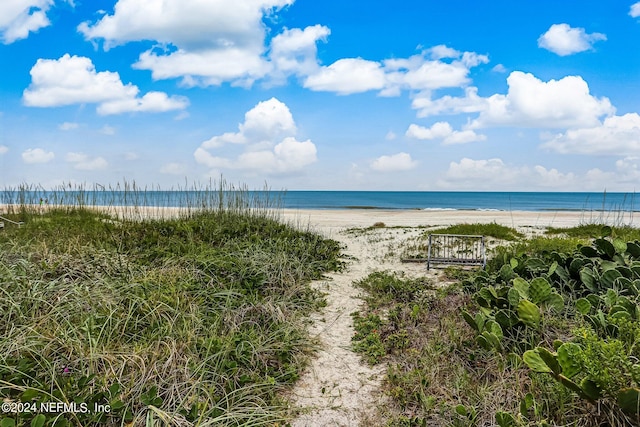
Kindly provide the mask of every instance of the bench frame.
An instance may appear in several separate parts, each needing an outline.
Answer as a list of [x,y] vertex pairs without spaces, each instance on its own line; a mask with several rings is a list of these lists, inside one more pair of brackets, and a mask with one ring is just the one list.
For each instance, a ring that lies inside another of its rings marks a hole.
[[480,266],[484,269],[486,265],[486,253],[484,236],[476,235],[444,234],[429,234],[428,239],[428,247],[427,270],[430,270],[432,264],[447,265],[459,265]]
[[8,219],[4,217],[0,216],[0,230],[3,230],[5,227],[5,221],[11,224],[17,225],[19,229],[24,223],[22,222],[18,222]]

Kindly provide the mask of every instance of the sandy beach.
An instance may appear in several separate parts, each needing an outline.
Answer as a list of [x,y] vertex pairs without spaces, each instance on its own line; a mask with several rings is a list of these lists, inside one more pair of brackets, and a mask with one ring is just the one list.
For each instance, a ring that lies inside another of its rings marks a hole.
[[[285,220],[301,224],[307,223],[319,230],[332,232],[345,228],[356,228],[369,227],[378,222],[383,222],[386,226],[397,227],[429,227],[443,226],[462,223],[487,223],[494,222],[507,226],[519,228],[545,228],[550,226],[559,227],[573,226],[583,223],[597,222],[610,223],[617,221],[618,217],[608,213],[565,211],[488,211],[466,210],[381,210],[377,209],[323,210],[303,210],[283,209],[282,214]],[[624,219],[627,224],[632,218],[627,215]]]

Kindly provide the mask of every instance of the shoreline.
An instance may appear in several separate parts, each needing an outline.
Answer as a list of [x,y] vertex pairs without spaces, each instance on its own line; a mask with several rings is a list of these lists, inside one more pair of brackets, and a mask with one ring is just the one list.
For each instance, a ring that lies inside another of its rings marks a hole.
[[567,211],[491,211],[469,210],[388,210],[383,209],[357,210],[348,209],[342,210],[330,210],[282,209],[282,217],[287,220],[308,220],[310,224],[323,227],[350,228],[370,227],[379,222],[392,227],[426,227],[445,226],[462,223],[488,223],[495,222],[502,225],[513,227],[530,227],[537,228],[574,226],[589,223],[618,224],[633,224],[633,215],[626,212],[622,215],[615,213],[604,212],[600,213]]
[[[388,227],[428,227],[445,226],[462,223],[488,223],[495,222],[504,226],[537,228],[556,227],[567,227],[592,223],[612,225],[635,225],[635,221],[640,221],[640,214],[636,215],[633,211],[572,211],[566,210],[546,211],[504,211],[471,209],[467,210],[457,209],[430,209],[426,210],[410,209],[382,209],[378,208],[364,209],[307,209],[285,208],[259,208],[250,208],[251,211],[268,213],[287,222],[303,226],[307,225],[320,228],[363,228],[370,227],[377,223],[383,223]],[[186,207],[144,206],[102,206],[94,205],[84,207],[114,215],[137,219],[151,219],[174,218],[190,213],[197,212],[200,208]],[[28,205],[34,209],[43,211],[67,205]],[[0,215],[6,214],[8,208],[17,208],[14,206],[0,204]]]

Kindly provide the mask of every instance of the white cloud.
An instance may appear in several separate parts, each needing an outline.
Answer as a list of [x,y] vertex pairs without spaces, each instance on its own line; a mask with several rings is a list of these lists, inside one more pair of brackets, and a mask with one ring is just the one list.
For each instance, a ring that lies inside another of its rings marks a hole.
[[181,163],[172,162],[166,164],[161,167],[160,172],[164,174],[177,175],[185,175],[187,172],[187,168],[185,164]]
[[27,38],[31,32],[35,32],[51,24],[46,15],[47,12],[54,2],[53,0],[3,0],[0,3],[0,37],[5,44],[9,44],[21,39]]
[[[598,125],[600,117],[613,114],[615,110],[607,97],[597,98],[591,95],[587,83],[579,76],[568,76],[558,80],[542,81],[531,74],[518,71],[513,71],[507,79],[509,89],[506,95],[496,94],[484,99],[485,105],[478,118],[472,123],[471,127],[483,127],[493,125],[552,128],[572,128]],[[452,100],[447,102],[452,105]]]
[[[535,183],[537,186],[549,188],[562,188],[577,182],[575,174],[571,173],[560,173],[556,168],[548,169],[542,166],[538,165],[533,167],[533,172],[530,183]],[[526,182],[522,184],[526,185]],[[527,178],[527,176],[522,178]]]
[[471,130],[458,131],[454,130],[448,122],[438,122],[427,128],[414,124],[410,125],[406,132],[407,137],[416,139],[425,140],[442,139],[443,144],[446,145],[462,144],[487,140],[486,139],[486,135],[478,134]]
[[539,165],[533,167],[508,165],[502,159],[498,158],[475,160],[468,158],[464,158],[457,162],[451,162],[448,169],[443,176],[437,181],[437,185],[442,188],[489,190],[497,191],[502,190],[530,188],[534,185],[538,188],[566,188],[577,183],[576,176],[572,173],[563,173],[555,169],[548,169]]
[[292,4],[294,0],[249,0],[240,2],[224,1],[180,0],[119,0],[115,5],[113,15],[105,15],[96,23],[85,22],[79,26],[79,31],[88,39],[104,39],[108,45],[117,45],[132,41],[153,40],[163,43],[170,43],[190,49],[198,49],[206,40],[212,46],[244,46],[261,43],[265,30],[262,20],[265,13]]
[[8,147],[4,145],[0,145],[0,155],[2,155],[8,152],[9,150],[9,148]]
[[426,93],[438,89],[465,86],[469,81],[468,75],[471,68],[489,61],[487,56],[471,52],[459,52],[444,45],[440,45],[408,58],[387,59],[381,62],[367,60],[360,58],[348,58],[340,59],[330,65],[318,68],[315,73],[309,75],[304,82],[304,87],[317,91],[328,91],[343,94],[349,94],[377,90],[381,96],[398,96],[402,90],[421,91]]
[[36,148],[34,149],[28,149],[23,152],[21,156],[24,162],[30,164],[43,163],[47,163],[54,159],[55,156],[53,152],[48,152],[40,148]]
[[460,56],[460,52],[456,50],[445,45],[438,45],[426,50],[430,57],[436,60],[447,58],[456,58]]
[[438,122],[434,124],[429,128],[427,128],[414,124],[410,125],[406,132],[406,136],[411,138],[424,140],[428,140],[444,138],[452,134],[453,130],[451,126],[448,122]]
[[113,15],[105,15],[96,23],[85,22],[77,28],[88,40],[104,39],[106,48],[133,41],[153,40],[169,48],[161,53],[155,47],[140,55],[136,68],[151,70],[154,79],[183,77],[186,85],[218,85],[227,80],[237,85],[247,86],[271,70],[271,65],[264,58],[266,29],[262,19],[267,15],[293,3],[293,0],[251,0],[238,2],[226,1],[176,0],[150,0],[142,2],[135,0],[120,0],[116,3]]
[[573,153],[593,155],[637,155],[640,151],[640,115],[636,113],[630,113],[622,116],[615,116],[607,117],[602,123],[592,127],[568,130],[564,133],[556,135],[543,144],[543,147],[562,153]]
[[[417,55],[404,59],[390,59],[383,61],[386,74],[387,84],[381,95],[397,95],[401,89],[427,92],[443,88],[462,87],[469,83],[468,76],[470,69],[481,64],[489,62],[489,57],[472,52],[461,53],[445,46],[438,46]],[[454,59],[448,62],[441,60],[443,55],[448,59]]]
[[380,63],[359,58],[345,58],[337,61],[327,67],[323,67],[316,73],[309,76],[304,82],[304,87],[316,91],[329,91],[344,95],[375,90],[383,89],[385,85],[385,74]]
[[468,143],[484,141],[486,140],[486,135],[478,134],[472,130],[465,130],[461,131],[452,131],[454,132],[443,140],[444,145],[464,144]]
[[98,115],[109,115],[120,114],[130,112],[147,112],[154,113],[171,111],[176,110],[182,110],[188,106],[188,102],[185,98],[174,96],[170,97],[164,92],[151,91],[140,97],[114,100],[101,103],[97,108]]
[[634,156],[629,156],[622,159],[616,160],[616,169],[618,173],[618,181],[626,182],[631,183],[635,185],[640,181],[640,157]]
[[213,137],[202,144],[202,148],[214,148],[229,144],[260,143],[264,141],[270,142],[286,136],[290,136],[295,135],[297,129],[292,115],[288,107],[276,98],[272,98],[269,100],[260,102],[245,114],[244,122],[238,125],[238,132],[232,133],[225,133],[221,135]]
[[496,64],[491,70],[497,73],[506,73],[507,71],[506,67],[502,64]]
[[385,139],[389,141],[392,141],[396,139],[397,137],[397,136],[393,131],[389,131],[385,136]]
[[69,152],[65,157],[66,161],[73,164],[73,167],[78,170],[92,171],[93,170],[103,170],[107,168],[108,162],[104,158],[100,157],[96,157],[92,158],[85,153],[77,152]]
[[331,31],[326,26],[316,25],[307,27],[303,30],[297,28],[291,29],[285,29],[282,33],[275,36],[271,41],[271,47],[270,58],[274,66],[278,73],[282,73],[282,77],[292,74],[302,76],[309,75],[315,72],[319,68],[317,57],[317,41],[326,41]]
[[79,126],[79,124],[78,123],[70,122],[64,122],[58,126],[58,130],[59,129],[63,131],[68,131],[77,129]]
[[74,56],[66,54],[57,60],[39,59],[30,72],[32,79],[30,86],[23,92],[23,100],[26,106],[41,107],[51,107],[87,103],[98,103],[98,114],[118,114],[126,112],[159,112],[187,108],[188,102],[185,97],[169,97],[161,92],[150,92],[138,98],[139,90],[134,84],[123,84],[118,73],[106,71],[96,72],[95,67],[90,58]]
[[630,16],[635,18],[640,17],[640,2],[636,2],[638,3],[634,3],[630,8],[629,14]]
[[486,160],[475,160],[468,158],[462,158],[459,163],[451,162],[443,178],[438,181],[440,187],[476,188],[491,188],[497,176],[504,182],[513,182],[514,178],[518,172],[507,167],[502,160],[498,158],[494,158]]
[[261,51],[250,51],[230,47],[228,48],[212,49],[193,52],[182,50],[166,55],[148,51],[141,54],[137,63],[132,66],[137,69],[151,70],[153,79],[169,79],[183,77],[183,86],[217,86],[227,81],[231,81],[237,86],[247,87],[252,85],[254,81],[265,76],[271,69],[269,64],[260,56]]
[[248,151],[240,155],[234,168],[258,171],[263,171],[269,173],[288,173],[302,170],[304,167],[313,163],[317,160],[316,156],[317,152],[315,145],[309,140],[300,142],[293,137],[286,137],[283,141],[276,145],[273,150]]
[[371,162],[370,168],[376,171],[383,172],[389,172],[406,171],[414,168],[417,166],[417,162],[413,160],[408,153],[401,152],[390,156],[384,155]]
[[[317,150],[315,144],[309,140],[299,142],[295,137],[297,130],[292,114],[286,105],[274,97],[258,104],[246,113],[244,122],[238,125],[238,132],[230,132],[215,136],[204,142],[194,153],[195,161],[213,169],[233,169],[272,174],[284,174],[300,171],[317,160]],[[244,151],[233,159],[228,154],[228,147],[244,147]]]
[[127,152],[125,153],[124,154],[124,159],[128,161],[131,161],[139,159],[140,156],[137,153],[133,152]]
[[280,34],[275,34],[267,45],[268,28],[263,21],[285,7],[293,4],[294,0],[248,0],[240,2],[225,0],[210,2],[199,0],[119,0],[115,5],[113,14],[104,16],[96,22],[85,22],[77,28],[89,40],[104,40],[105,48],[133,41],[149,40],[158,42],[156,46],[140,54],[133,68],[150,70],[154,79],[166,79],[181,78],[184,86],[201,86],[220,85],[227,82],[234,86],[249,87],[262,78],[267,83],[283,83],[291,74],[300,78],[304,87],[314,90],[348,94],[377,90],[384,96],[397,96],[401,90],[431,90],[444,87],[459,87],[467,84],[469,69],[487,61],[489,57],[471,52],[461,52],[443,45],[436,46],[410,58],[372,61],[361,58],[342,58],[327,66],[320,66],[317,56],[317,42],[326,41],[331,31],[326,26],[316,25],[303,28],[284,29]]
[[585,172],[578,173],[550,168],[539,165],[534,166],[509,164],[498,158],[476,160],[465,157],[458,162],[451,162],[447,170],[436,183],[437,187],[444,189],[467,190],[512,191],[532,190],[593,191],[635,191],[640,178],[640,156],[628,156],[615,161],[610,170],[603,170],[599,168],[593,168]]
[[561,56],[565,56],[581,52],[592,49],[592,44],[598,41],[606,40],[606,35],[599,33],[595,33],[587,34],[584,28],[573,28],[565,23],[552,25],[547,32],[540,36],[538,40],[538,46],[544,48]]
[[417,117],[425,117],[444,114],[475,113],[480,112],[486,109],[488,104],[487,98],[483,98],[477,95],[478,89],[475,87],[465,88],[465,97],[453,97],[448,95],[432,101],[430,92],[423,92],[418,94],[412,101],[412,108],[418,110]]
[[636,191],[638,182],[640,181],[640,158],[636,156],[630,156],[620,159],[615,162],[615,169],[611,171],[604,171],[598,168],[591,169],[585,175],[584,180],[589,188],[600,190],[607,189],[607,190],[632,191]]

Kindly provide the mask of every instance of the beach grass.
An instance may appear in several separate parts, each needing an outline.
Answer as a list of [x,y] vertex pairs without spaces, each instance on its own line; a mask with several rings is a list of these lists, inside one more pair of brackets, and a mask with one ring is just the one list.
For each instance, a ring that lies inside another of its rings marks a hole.
[[[289,415],[284,394],[298,378],[315,344],[306,333],[309,314],[325,305],[323,296],[309,286],[310,281],[342,266],[338,243],[278,221],[278,207],[253,200],[248,192],[222,185],[217,190],[205,189],[200,194],[200,203],[162,219],[162,206],[144,206],[145,196],[129,187],[127,197],[136,201],[123,209],[96,207],[91,200],[52,200],[42,209],[39,195],[27,191],[6,210],[5,216],[25,223],[20,227],[10,226],[0,233],[0,401],[38,404],[52,401],[68,405],[56,413],[0,413],[3,425],[31,425],[86,426],[101,425],[250,426],[286,424]],[[74,405],[87,404],[89,411],[76,410]]]

